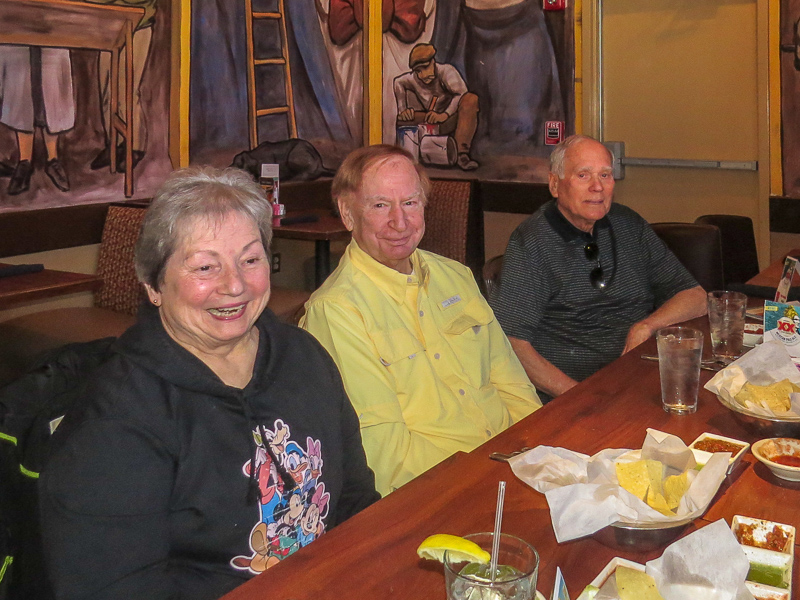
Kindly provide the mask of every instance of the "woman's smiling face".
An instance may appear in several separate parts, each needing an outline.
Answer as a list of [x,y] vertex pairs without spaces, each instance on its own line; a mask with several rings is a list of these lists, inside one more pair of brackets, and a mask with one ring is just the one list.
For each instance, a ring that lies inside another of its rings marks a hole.
[[232,211],[220,217],[198,217],[181,224],[182,234],[177,248],[167,262],[159,292],[148,287],[148,296],[159,307],[162,321],[169,335],[177,342],[191,351],[210,352],[235,346],[249,335],[255,322],[266,306],[270,295],[270,276],[269,261],[256,224],[245,215]]

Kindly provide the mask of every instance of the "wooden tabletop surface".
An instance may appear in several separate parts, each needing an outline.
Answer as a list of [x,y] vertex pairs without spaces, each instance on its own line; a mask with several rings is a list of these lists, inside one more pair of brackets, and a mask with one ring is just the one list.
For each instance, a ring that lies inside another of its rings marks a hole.
[[[649,340],[540,410],[468,454],[458,453],[262,574],[228,594],[225,600],[351,598],[445,599],[444,579],[441,564],[417,559],[415,549],[424,538],[435,533],[465,534],[492,530],[498,481],[507,480],[503,529],[535,545],[541,557],[538,589],[550,597],[557,565],[562,569],[571,598],[575,598],[613,557],[619,556],[643,563],[661,555],[663,548],[643,553],[609,548],[591,537],[560,544],[556,542],[545,497],[517,479],[507,464],[489,460],[489,454],[545,444],[591,454],[605,448],[641,448],[648,426],[679,436],[688,444],[705,430],[751,442],[756,440],[710,392],[700,389],[698,413],[686,416],[669,415],[661,409],[658,364],[640,359],[642,352],[655,353],[655,340]],[[740,466],[727,478],[706,516],[694,522],[688,532],[722,518],[729,522],[735,514],[800,525],[800,484],[777,479],[747,452]],[[690,323],[707,331],[705,317]],[[701,370],[701,386],[714,374]],[[794,586],[799,585],[795,567]],[[706,355],[710,344],[706,333]]]
[[[38,272],[4,277],[0,277],[0,310],[7,309],[37,300],[45,299],[67,294],[89,291],[96,291],[102,286],[102,280],[98,275],[76,273],[47,269]],[[8,266],[0,263],[0,267]]]
[[[764,286],[777,287],[782,275],[784,263],[786,256],[800,257],[800,249],[794,249],[789,252],[780,258],[771,263],[768,267],[752,278],[747,282],[748,284]],[[795,274],[793,280],[793,286],[800,283],[800,278]]]
[[328,241],[341,239],[345,240],[350,238],[350,233],[346,228],[339,217],[334,215],[330,209],[306,209],[294,211],[288,211],[285,217],[315,217],[317,221],[285,225],[273,228],[273,235],[277,238],[307,240],[315,240]]

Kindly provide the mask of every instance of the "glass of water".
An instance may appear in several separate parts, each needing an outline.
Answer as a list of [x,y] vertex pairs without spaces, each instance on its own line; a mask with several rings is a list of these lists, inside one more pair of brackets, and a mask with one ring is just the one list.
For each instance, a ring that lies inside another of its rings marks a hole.
[[729,363],[743,355],[743,339],[747,305],[747,296],[741,292],[723,291],[710,291],[707,296],[708,313],[713,356]]
[[694,413],[697,409],[697,399],[703,342],[703,335],[701,331],[686,327],[667,327],[658,331],[657,340],[662,398],[662,406],[666,412],[682,415]]
[[[538,576],[539,556],[534,547],[517,537],[507,534],[501,534],[498,553],[497,569],[493,583],[490,572],[490,564],[479,564],[462,560],[458,561],[453,560],[449,552],[445,553],[444,568],[448,600],[533,600],[536,596],[536,587]],[[478,533],[464,536],[488,552],[492,552],[493,533]]]

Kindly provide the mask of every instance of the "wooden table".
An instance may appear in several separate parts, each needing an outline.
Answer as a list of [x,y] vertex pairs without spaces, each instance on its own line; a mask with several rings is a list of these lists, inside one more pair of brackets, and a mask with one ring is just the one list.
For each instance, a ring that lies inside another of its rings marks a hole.
[[[4,277],[0,277],[0,310],[6,309],[28,303],[37,300],[45,299],[67,294],[89,291],[93,292],[99,290],[102,284],[102,280],[99,276],[46,269],[40,272]],[[0,267],[8,266],[0,263]]]
[[330,263],[330,242],[334,240],[349,240],[350,234],[338,216],[334,216],[329,209],[305,209],[307,210],[287,211],[286,218],[307,216],[316,217],[316,221],[273,227],[273,234],[275,238],[315,241],[315,287],[319,287],[331,272]]
[[[470,453],[453,456],[274,567],[228,594],[225,600],[351,598],[445,599],[442,565],[417,559],[415,549],[426,536],[435,533],[465,534],[492,530],[498,481],[507,480],[503,529],[528,541],[538,549],[541,558],[538,588],[549,598],[558,565],[564,574],[570,595],[573,599],[615,555],[643,563],[661,555],[663,548],[644,554],[609,549],[591,537],[560,544],[556,542],[545,497],[517,479],[506,464],[489,460],[489,454],[545,444],[593,454],[604,448],[641,448],[648,427],[676,434],[688,443],[705,430],[752,442],[756,440],[709,391],[700,389],[698,411],[695,415],[677,416],[665,413],[661,408],[658,364],[640,359],[642,352],[655,353],[655,342],[651,339],[527,418]],[[729,523],[734,513],[800,525],[800,484],[777,479],[748,453],[740,466],[727,478],[706,516],[692,524],[690,531],[724,517]],[[690,323],[708,331],[705,317]],[[701,370],[701,386],[714,374]],[[795,568],[794,589],[800,584]]]
[[[783,268],[786,256],[800,257],[800,249],[794,249],[779,259],[770,264],[768,267],[752,278],[747,282],[748,284],[764,286],[777,287],[783,272]],[[793,286],[798,280],[796,274],[793,278]]]
[[[80,48],[111,52],[110,92],[111,118],[112,123],[108,124],[111,134],[109,142],[114,149],[117,144],[117,134],[126,142],[125,197],[133,196],[132,138],[133,126],[133,55],[132,36],[134,30],[144,15],[144,8],[89,3],[71,0],[1,0],[0,5],[0,44],[10,44],[68,48]],[[120,85],[119,68],[122,52],[125,56],[125,114],[120,115]],[[116,161],[112,151],[110,163],[111,173],[116,172]]]

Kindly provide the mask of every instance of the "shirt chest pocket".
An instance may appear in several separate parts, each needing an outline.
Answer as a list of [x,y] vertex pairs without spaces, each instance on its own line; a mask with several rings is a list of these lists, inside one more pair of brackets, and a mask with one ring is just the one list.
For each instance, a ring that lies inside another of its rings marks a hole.
[[489,385],[491,372],[491,346],[492,342],[488,326],[494,319],[494,315],[486,303],[481,298],[475,297],[461,306],[455,305],[442,311],[441,318],[443,336],[451,351],[460,364],[463,376],[475,387],[479,388]]
[[408,331],[403,329],[398,329],[391,331],[377,331],[372,334],[372,338],[379,356],[380,362],[387,367],[391,367],[393,372],[398,375],[397,369],[410,369],[410,364],[419,353],[425,352],[421,342]]

